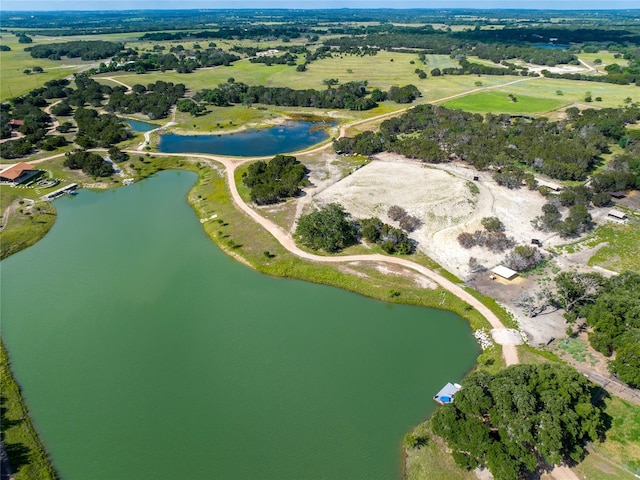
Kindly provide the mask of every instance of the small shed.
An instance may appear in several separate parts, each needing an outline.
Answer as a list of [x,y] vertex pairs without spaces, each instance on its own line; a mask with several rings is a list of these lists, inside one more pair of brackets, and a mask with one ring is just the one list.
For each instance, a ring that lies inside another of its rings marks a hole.
[[626,194],[623,192],[610,192],[611,197],[615,198],[616,199],[622,199],[626,197]]
[[442,405],[450,403],[453,403],[454,397],[457,392],[461,389],[461,386],[458,384],[447,383],[433,398],[436,402]]
[[619,221],[623,221],[627,220],[627,216],[624,212],[617,210],[613,209],[608,212],[608,217],[612,218]]
[[515,278],[518,274],[519,273],[509,268],[502,265],[498,265],[491,270],[492,273],[503,278],[509,280],[513,280],[511,279]]

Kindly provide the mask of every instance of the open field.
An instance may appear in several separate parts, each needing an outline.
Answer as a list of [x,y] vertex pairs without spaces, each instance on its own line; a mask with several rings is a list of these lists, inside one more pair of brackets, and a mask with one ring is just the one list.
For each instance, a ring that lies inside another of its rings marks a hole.
[[[47,81],[64,78],[73,74],[96,63],[94,62],[84,62],[78,59],[66,59],[59,61],[32,58],[29,53],[24,51],[24,47],[53,43],[50,37],[34,36],[32,44],[20,44],[15,36],[3,32],[1,43],[12,48],[9,52],[4,51],[0,52],[0,102],[8,99],[22,95],[36,88],[42,87]],[[44,73],[27,75],[23,73],[25,69],[31,69],[35,66],[43,67]],[[61,42],[66,40],[56,38],[55,42]]]
[[518,100],[514,101],[509,96],[512,92],[507,88],[473,94],[447,101],[441,105],[448,108],[485,113],[489,112],[496,113],[523,114],[543,114],[561,107],[565,105],[565,101],[554,98],[544,98],[525,95],[519,95],[512,97]]
[[589,454],[585,460],[574,469],[582,478],[598,480],[616,479],[625,480],[632,480],[640,474],[640,408],[615,397],[605,398],[606,412],[612,419],[611,429],[607,432],[605,442],[593,442],[588,448]]
[[[592,98],[601,97],[603,101],[594,101],[587,105],[593,108],[616,107],[623,107],[625,98],[630,97],[635,101],[640,101],[640,88],[630,85],[619,85],[596,82],[578,81],[559,79],[536,78],[530,81],[509,86],[509,92],[517,96],[529,96],[541,98],[558,98],[567,103],[573,102],[585,105],[585,98],[590,91]],[[562,92],[562,95],[557,95],[558,91]]]
[[[614,58],[615,53],[607,51],[601,51],[597,53],[583,53],[578,54],[578,58],[586,63],[592,67],[602,71],[604,70],[604,67],[615,63],[621,66],[627,66],[629,62],[622,58]],[[599,65],[593,62],[597,59],[603,60]]]

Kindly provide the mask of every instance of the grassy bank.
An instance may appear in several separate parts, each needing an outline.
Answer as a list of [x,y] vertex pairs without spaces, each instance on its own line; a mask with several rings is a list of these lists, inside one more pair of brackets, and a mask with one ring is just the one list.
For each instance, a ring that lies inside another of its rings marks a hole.
[[0,422],[3,442],[7,452],[14,480],[45,480],[58,478],[55,471],[31,422],[18,385],[11,374],[9,359],[3,343],[0,339],[0,391],[1,415]]
[[10,215],[7,223],[0,234],[0,259],[3,259],[34,244],[44,237],[53,225],[56,217],[56,212],[54,207],[48,202],[37,202],[30,208],[27,203],[15,205],[16,211]]

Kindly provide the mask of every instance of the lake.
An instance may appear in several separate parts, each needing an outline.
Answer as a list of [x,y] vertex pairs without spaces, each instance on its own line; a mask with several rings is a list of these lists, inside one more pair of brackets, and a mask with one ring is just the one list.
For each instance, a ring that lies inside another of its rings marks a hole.
[[58,217],[52,230],[36,245],[0,262],[2,277],[1,301],[2,335],[36,427],[62,478],[69,480],[222,479],[285,479],[387,480],[401,477],[401,444],[404,434],[436,408],[432,396],[448,381],[459,381],[473,365],[479,350],[466,321],[449,312],[379,302],[335,288],[259,274],[222,253],[205,234],[185,196],[196,180],[194,173],[167,171],[131,186],[103,192],[84,191],[57,201]]
[[319,126],[330,126],[324,123],[301,121],[291,121],[266,129],[249,130],[234,133],[215,135],[189,135],[167,134],[161,135],[158,150],[167,153],[203,153],[236,156],[255,156],[257,151],[261,155],[273,155],[301,150],[309,147],[328,139],[328,132]]

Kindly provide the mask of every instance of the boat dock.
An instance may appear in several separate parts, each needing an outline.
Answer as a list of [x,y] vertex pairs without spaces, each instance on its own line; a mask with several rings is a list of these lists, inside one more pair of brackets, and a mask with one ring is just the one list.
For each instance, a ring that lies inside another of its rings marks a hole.
[[45,201],[50,201],[55,199],[65,194],[74,192],[79,186],[76,182],[71,184],[63,187],[42,196],[41,199]]

